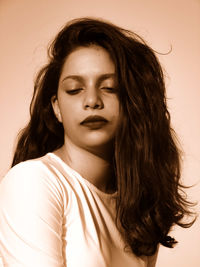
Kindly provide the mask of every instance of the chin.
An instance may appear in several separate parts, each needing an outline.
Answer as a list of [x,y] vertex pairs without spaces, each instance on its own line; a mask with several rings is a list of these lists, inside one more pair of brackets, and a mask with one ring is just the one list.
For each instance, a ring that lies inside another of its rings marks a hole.
[[87,149],[93,149],[91,150],[95,149],[99,149],[109,147],[112,142],[113,144],[112,140],[103,140],[100,142],[91,142],[85,143],[81,146],[84,148],[85,147]]
[[84,139],[84,144],[88,147],[101,147],[107,145],[108,145],[113,142],[113,136],[105,134],[99,133],[95,134],[93,134],[86,137],[84,138],[83,136],[82,142]]

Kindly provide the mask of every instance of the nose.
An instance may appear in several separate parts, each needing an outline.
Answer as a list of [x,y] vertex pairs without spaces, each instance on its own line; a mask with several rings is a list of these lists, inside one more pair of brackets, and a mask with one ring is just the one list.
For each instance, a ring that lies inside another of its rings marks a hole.
[[89,109],[87,108],[96,109],[102,109],[104,106],[102,99],[99,93],[95,90],[88,90],[90,91],[86,92],[84,99],[84,104],[83,102],[84,108],[85,109]]

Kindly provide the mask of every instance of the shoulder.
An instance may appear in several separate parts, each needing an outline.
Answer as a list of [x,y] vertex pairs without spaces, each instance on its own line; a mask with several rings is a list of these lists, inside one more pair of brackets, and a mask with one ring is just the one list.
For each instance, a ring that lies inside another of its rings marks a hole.
[[24,184],[36,182],[39,182],[43,176],[47,174],[46,169],[41,159],[32,160],[28,160],[20,163],[11,168],[3,178],[1,182],[1,186],[5,186],[6,184],[10,184],[14,185],[15,183],[20,184]]
[[[9,171],[0,183],[0,236],[4,237],[0,243],[0,249],[12,266],[11,261],[14,265],[14,259],[18,259],[20,266],[24,263],[27,267],[31,263],[37,266],[39,262],[45,266],[52,266],[52,260],[55,261],[56,266],[61,266],[62,254],[62,232],[63,216],[65,207],[63,202],[64,196],[57,176],[48,169],[48,167],[44,162],[45,158],[40,158],[35,160],[29,160],[18,164],[9,170]],[[24,253],[30,255],[26,257],[23,257]],[[8,254],[7,251],[8,247],[10,249]]]
[[45,179],[52,180],[52,178],[55,178],[55,173],[51,167],[51,163],[49,162],[48,157],[47,155],[44,156],[39,158],[27,160],[28,161],[21,162],[16,165],[9,170],[2,180],[2,184],[9,181],[13,183],[16,179],[18,183],[28,181],[26,182],[31,182],[32,179],[41,181],[41,179]]
[[4,177],[3,179],[8,178],[6,177],[14,176],[20,174],[30,174],[34,172],[35,173],[42,173],[44,169],[43,158],[43,157],[40,158],[27,160],[19,163],[12,167],[7,173]]
[[15,199],[23,198],[29,200],[31,195],[31,200],[38,198],[53,198],[53,197],[61,204],[63,200],[63,193],[62,184],[60,183],[58,178],[52,170],[48,166],[46,162],[46,156],[40,158],[26,161],[20,163],[11,168],[1,181],[0,186],[0,198],[3,202],[7,199],[15,196]]

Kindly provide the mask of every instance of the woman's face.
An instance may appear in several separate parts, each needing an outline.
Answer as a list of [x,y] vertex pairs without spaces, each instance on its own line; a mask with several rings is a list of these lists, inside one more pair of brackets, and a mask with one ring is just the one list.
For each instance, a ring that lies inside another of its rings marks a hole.
[[65,135],[65,143],[70,142],[79,147],[86,149],[105,146],[114,138],[119,122],[119,103],[117,91],[117,84],[115,73],[115,66],[108,52],[104,48],[94,45],[87,47],[79,47],[75,50],[67,57],[63,67],[58,86],[57,98],[52,99],[53,108],[57,118],[63,124]]

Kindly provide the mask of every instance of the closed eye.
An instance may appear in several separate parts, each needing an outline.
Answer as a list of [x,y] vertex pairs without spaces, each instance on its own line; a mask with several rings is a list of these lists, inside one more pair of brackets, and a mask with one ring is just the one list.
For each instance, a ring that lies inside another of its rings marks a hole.
[[103,87],[100,89],[107,91],[109,93],[116,93],[117,92],[116,88],[112,87]]
[[84,89],[81,88],[77,88],[72,90],[67,90],[66,93],[70,95],[75,95],[79,93]]

